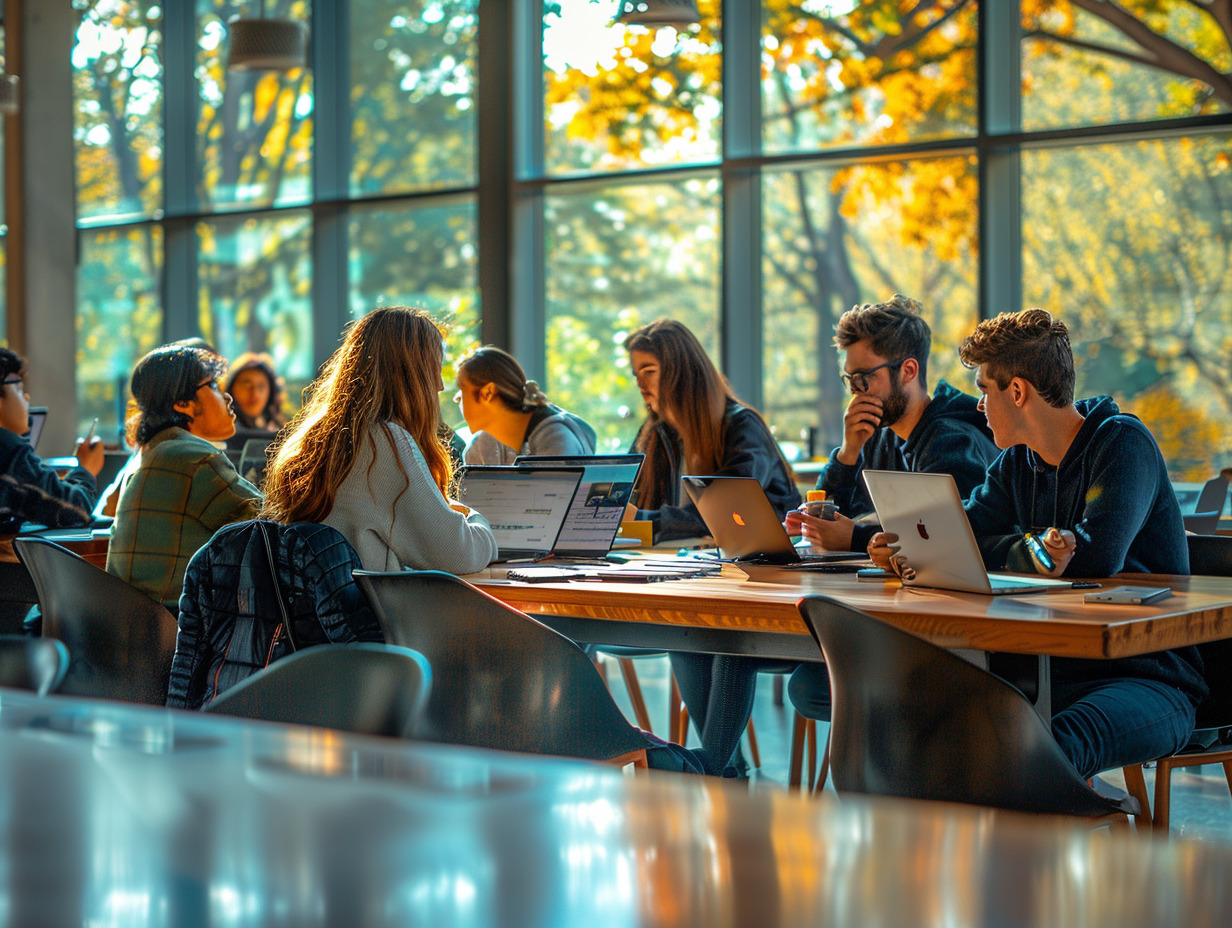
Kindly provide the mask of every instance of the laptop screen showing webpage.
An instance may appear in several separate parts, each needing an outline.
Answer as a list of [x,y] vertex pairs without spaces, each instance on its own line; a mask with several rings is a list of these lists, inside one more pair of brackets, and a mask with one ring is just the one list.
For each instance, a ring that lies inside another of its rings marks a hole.
[[603,456],[519,456],[515,463],[521,466],[536,467],[552,467],[580,465],[585,469],[567,514],[564,524],[552,550],[557,556],[602,557],[608,553],[617,534],[645,455],[639,454]]
[[459,501],[481,513],[488,521],[496,539],[501,558],[516,554],[545,554],[551,551],[559,534],[583,473],[583,468],[541,468],[486,466],[463,467],[459,489]]

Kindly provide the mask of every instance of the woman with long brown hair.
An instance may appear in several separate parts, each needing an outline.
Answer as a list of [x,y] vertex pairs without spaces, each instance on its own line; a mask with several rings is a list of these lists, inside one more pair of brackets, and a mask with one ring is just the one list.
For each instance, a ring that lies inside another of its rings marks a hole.
[[[693,503],[681,499],[680,483],[682,474],[754,477],[759,481],[780,519],[801,502],[790,469],[766,423],[755,410],[740,403],[693,333],[678,321],[662,319],[634,331],[624,343],[648,413],[633,447],[646,455],[636,495],[637,518],[652,521],[656,541],[709,534]],[[787,669],[791,665],[754,658],[674,652],[670,656],[682,695],[701,738],[701,758],[707,774],[735,773],[729,765],[751,713],[758,671]]]
[[442,329],[422,310],[385,306],[366,315],[349,326],[343,341],[308,390],[305,404],[277,442],[266,478],[263,517],[282,522],[322,522],[338,529],[353,544],[366,570],[395,570],[406,567],[468,573],[484,568],[497,554],[497,544],[484,517],[450,500],[454,469],[447,445],[442,439],[438,394],[444,387],[442,376],[444,349]]

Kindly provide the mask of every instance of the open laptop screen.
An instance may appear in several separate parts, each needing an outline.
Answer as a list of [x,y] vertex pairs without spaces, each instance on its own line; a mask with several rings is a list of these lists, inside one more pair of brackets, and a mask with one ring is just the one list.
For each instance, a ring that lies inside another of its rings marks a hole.
[[37,450],[37,446],[46,418],[48,412],[47,407],[29,407],[29,423],[30,427],[26,437],[32,449]]
[[478,511],[487,519],[496,539],[501,559],[520,554],[546,554],[553,548],[583,473],[583,468],[540,468],[489,466],[463,467],[459,490],[460,502]]
[[552,550],[557,556],[602,557],[610,550],[621,523],[641,466],[644,454],[626,454],[621,455],[547,456],[521,455],[514,464],[533,467],[583,466],[584,473],[570,506],[564,524]]

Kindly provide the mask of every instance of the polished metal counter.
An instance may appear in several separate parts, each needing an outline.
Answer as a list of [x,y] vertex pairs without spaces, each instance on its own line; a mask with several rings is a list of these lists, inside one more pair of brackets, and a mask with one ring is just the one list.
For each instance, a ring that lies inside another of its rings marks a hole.
[[1232,923],[1232,849],[1177,840],[1169,843],[987,811],[892,801],[816,801],[780,793],[756,793],[711,780],[665,774],[639,779],[587,764],[365,738],[124,705],[0,692],[0,910],[7,925],[225,926],[280,925],[582,926],[631,925],[1036,926],[1226,926]]

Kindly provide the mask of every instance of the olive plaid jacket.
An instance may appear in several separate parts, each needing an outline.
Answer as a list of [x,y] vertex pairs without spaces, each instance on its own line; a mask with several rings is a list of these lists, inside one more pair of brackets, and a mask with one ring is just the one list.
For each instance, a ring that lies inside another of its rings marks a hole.
[[117,508],[107,559],[107,571],[134,585],[176,614],[187,562],[224,525],[254,518],[262,504],[259,490],[240,477],[224,453],[205,440],[174,426],[159,433],[141,449],[141,462],[124,487]]

